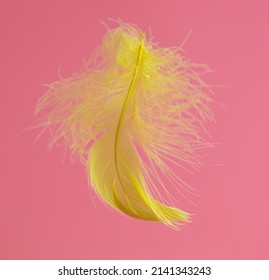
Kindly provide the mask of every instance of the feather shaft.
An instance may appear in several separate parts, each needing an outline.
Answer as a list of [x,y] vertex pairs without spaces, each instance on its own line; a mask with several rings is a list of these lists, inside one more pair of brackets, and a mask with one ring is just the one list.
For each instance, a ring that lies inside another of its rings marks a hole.
[[125,109],[127,105],[130,98],[130,96],[134,87],[141,62],[142,54],[143,50],[143,46],[145,37],[145,33],[143,32],[141,37],[142,37],[140,46],[139,47],[137,62],[134,72],[133,76],[127,95],[122,108],[117,126],[115,138],[114,147],[114,156],[115,164],[117,172],[118,177],[123,188],[124,188],[124,185],[122,183],[119,172],[118,167],[118,160],[117,156],[118,142],[121,125]]

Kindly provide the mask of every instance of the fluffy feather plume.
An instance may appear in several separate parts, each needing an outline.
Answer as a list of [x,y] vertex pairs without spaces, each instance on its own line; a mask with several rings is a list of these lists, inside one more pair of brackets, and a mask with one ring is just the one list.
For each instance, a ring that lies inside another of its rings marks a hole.
[[49,128],[52,134],[50,145],[60,142],[68,144],[73,155],[77,156],[87,165],[89,177],[92,186],[101,199],[114,208],[136,218],[153,221],[159,221],[171,226],[188,221],[189,217],[188,213],[175,207],[166,205],[158,194],[158,188],[164,186],[164,181],[179,187],[183,182],[176,173],[175,168],[186,163],[196,167],[200,164],[195,152],[197,148],[208,146],[207,142],[200,137],[200,131],[204,129],[204,122],[211,119],[211,114],[208,106],[211,100],[207,93],[206,86],[196,71],[200,69],[202,65],[196,65],[185,59],[177,48],[161,48],[151,40],[147,40],[145,33],[135,26],[121,22],[118,27],[107,31],[102,44],[95,57],[96,64],[93,69],[87,68],[67,79],[62,79],[50,85],[47,93],[41,97],[37,105],[36,113],[43,112],[38,121],[40,127]]

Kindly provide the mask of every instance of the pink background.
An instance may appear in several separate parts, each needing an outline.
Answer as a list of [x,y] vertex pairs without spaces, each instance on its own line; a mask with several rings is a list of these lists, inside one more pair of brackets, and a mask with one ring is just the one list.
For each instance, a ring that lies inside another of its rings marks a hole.
[[[268,81],[269,49],[269,1],[169,1],[123,1],[118,0],[110,1],[54,1],[1,1],[0,18],[1,103],[0,116],[1,125],[0,154],[0,259],[269,259],[269,123],[269,85]],[[100,43],[105,30],[99,21],[117,17],[135,23],[147,31],[150,25],[155,39],[162,46],[178,46],[192,29],[192,34],[185,45],[185,55],[195,62],[207,63],[215,72],[205,76],[207,83],[230,86],[225,88],[214,88],[216,103],[212,105],[217,123],[208,125],[213,141],[219,143],[216,148],[203,156],[204,166],[192,175],[183,173],[183,178],[200,191],[201,198],[192,197],[197,206],[186,203],[187,209],[195,214],[193,221],[177,232],[160,224],[136,220],[116,213],[103,205],[95,195],[89,195],[84,166],[77,162],[71,164],[68,153],[64,159],[64,147],[55,148],[51,153],[47,153],[48,133],[33,145],[39,131],[32,130],[19,134],[23,129],[34,125],[33,114],[37,100],[45,91],[43,84],[56,81],[59,67],[63,76],[67,77],[81,68],[83,58],[88,58]]]

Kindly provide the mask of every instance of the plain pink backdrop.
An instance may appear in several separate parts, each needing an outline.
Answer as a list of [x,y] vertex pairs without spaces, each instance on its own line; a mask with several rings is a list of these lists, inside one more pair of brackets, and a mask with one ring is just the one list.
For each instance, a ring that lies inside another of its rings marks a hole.
[[[1,105],[0,172],[0,259],[269,259],[269,112],[268,108],[269,96],[268,70],[269,60],[269,1],[175,1],[171,0],[159,1],[125,1],[121,0],[107,1],[62,1],[1,1],[0,16]],[[21,130],[34,125],[33,114],[37,100],[46,91],[43,85],[57,80],[59,67],[63,76],[67,77],[81,68],[83,59],[89,58],[92,52],[100,43],[105,30],[99,21],[118,17],[125,21],[135,23],[146,31],[150,25],[154,38],[163,46],[178,46],[192,29],[192,33],[184,47],[186,56],[199,63],[206,63],[216,71],[205,76],[207,83],[230,86],[225,88],[214,88],[216,103],[212,105],[217,123],[207,125],[213,140],[220,144],[203,157],[205,164],[200,171],[189,175],[184,173],[184,179],[200,191],[201,198],[193,198],[198,207],[186,203],[188,210],[197,214],[193,218],[193,222],[176,231],[159,224],[136,220],[117,213],[104,206],[95,195],[89,195],[85,168],[78,162],[70,163],[68,152],[64,159],[64,147],[55,148],[52,152],[47,153],[48,134],[44,135],[37,143],[33,143],[39,131],[32,130],[19,134]]]

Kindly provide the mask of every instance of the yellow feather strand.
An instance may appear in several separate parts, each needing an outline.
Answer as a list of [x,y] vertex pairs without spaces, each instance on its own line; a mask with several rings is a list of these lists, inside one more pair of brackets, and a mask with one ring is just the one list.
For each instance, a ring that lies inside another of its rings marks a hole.
[[204,122],[213,119],[208,106],[211,100],[207,93],[207,88],[196,70],[204,69],[204,65],[196,65],[181,56],[179,48],[161,48],[146,37],[145,33],[133,25],[120,22],[118,27],[107,31],[102,45],[98,50],[95,58],[98,62],[92,70],[87,68],[67,79],[62,79],[50,85],[48,92],[41,97],[37,105],[36,113],[43,112],[39,120],[39,126],[50,129],[52,136],[49,148],[61,141],[69,146],[73,156],[77,155],[87,165],[90,183],[101,199],[114,208],[132,217],[152,221],[159,221],[170,226],[189,221],[189,214],[182,210],[165,204],[158,191],[166,182],[179,187],[185,185],[178,175],[175,169],[186,163],[196,168],[201,164],[196,155],[196,149],[210,146],[200,135],[200,131],[204,129]]

